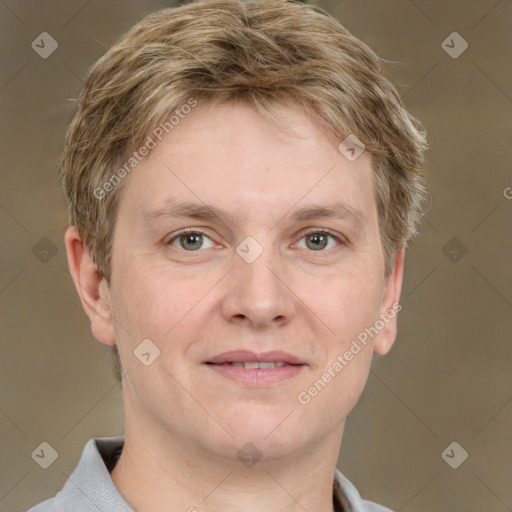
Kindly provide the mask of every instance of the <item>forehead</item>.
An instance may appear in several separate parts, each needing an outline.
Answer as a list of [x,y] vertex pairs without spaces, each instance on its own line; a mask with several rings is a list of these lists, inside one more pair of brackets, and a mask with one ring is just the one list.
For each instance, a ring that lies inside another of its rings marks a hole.
[[351,213],[354,219],[363,222],[376,214],[373,190],[373,175],[369,156],[364,154],[354,161],[346,159],[332,139],[328,138],[317,122],[297,107],[281,105],[279,115],[291,129],[287,130],[264,118],[253,106],[230,103],[212,107],[200,104],[180,120],[169,133],[162,138],[129,176],[122,195],[120,209],[126,209],[148,220],[181,203],[190,211],[194,206],[209,205],[209,210],[202,208],[204,216],[211,215],[215,205],[219,207],[213,214],[219,213],[249,220],[268,214],[273,218],[295,207],[302,210],[303,218],[308,216],[307,208],[335,206],[339,213]]

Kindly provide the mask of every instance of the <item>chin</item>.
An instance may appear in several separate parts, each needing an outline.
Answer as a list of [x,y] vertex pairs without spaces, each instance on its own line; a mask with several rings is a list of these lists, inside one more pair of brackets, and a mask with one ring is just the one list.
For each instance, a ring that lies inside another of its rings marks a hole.
[[309,438],[308,434],[309,430],[303,422],[297,422],[296,414],[291,407],[289,410],[281,409],[279,414],[257,415],[245,415],[243,420],[239,415],[236,419],[236,423],[230,422],[228,430],[234,437],[223,436],[224,443],[219,445],[227,456],[232,456],[235,451],[243,450],[247,444],[253,445],[261,452],[264,457],[273,458],[281,458],[293,453],[298,447],[308,442]]
[[276,460],[288,457],[294,453],[299,445],[287,432],[283,432],[278,435],[272,435],[266,438],[264,434],[259,437],[247,435],[236,435],[228,440],[224,438],[224,443],[209,447],[214,450],[216,456],[224,457],[236,461],[240,461],[250,467],[253,461],[257,462],[260,460]]

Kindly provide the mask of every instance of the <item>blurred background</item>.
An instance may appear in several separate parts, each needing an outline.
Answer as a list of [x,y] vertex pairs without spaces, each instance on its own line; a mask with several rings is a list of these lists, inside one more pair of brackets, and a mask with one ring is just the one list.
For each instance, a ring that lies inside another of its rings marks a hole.
[[[497,0],[319,0],[312,2],[326,10],[385,59],[385,71],[398,88],[409,111],[420,120],[427,131],[430,145],[426,155],[431,204],[416,240],[407,252],[398,337],[390,354],[374,360],[368,383],[359,403],[347,421],[338,467],[356,485],[362,496],[398,511],[502,512],[512,510],[512,344],[512,168],[512,1]],[[0,414],[0,511],[20,512],[57,493],[75,467],[85,444],[89,438],[123,435],[122,394],[113,376],[110,350],[93,339],[67,269],[63,238],[66,223],[65,202],[56,182],[56,164],[73,110],[70,98],[74,98],[89,67],[135,22],[147,13],[173,5],[173,1],[51,1],[0,0],[0,68],[1,153],[0,221],[2,237],[0,284],[1,331]],[[58,459],[47,469],[40,468],[31,455],[42,442],[48,442],[58,453]]]

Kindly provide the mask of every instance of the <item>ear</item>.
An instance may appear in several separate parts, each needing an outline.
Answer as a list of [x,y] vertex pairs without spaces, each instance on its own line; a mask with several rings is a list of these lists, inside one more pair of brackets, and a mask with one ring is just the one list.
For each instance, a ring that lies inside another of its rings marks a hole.
[[91,325],[91,332],[98,341],[108,345],[114,345],[116,341],[113,325],[113,319],[110,307],[110,298],[108,284],[101,276],[95,264],[88,248],[84,245],[76,227],[70,226],[65,233],[65,244],[70,272],[85,312],[89,318]]
[[398,312],[402,309],[399,302],[402,285],[405,254],[405,247],[396,254],[394,267],[391,273],[388,277],[384,285],[381,304],[380,319],[385,325],[379,332],[375,338],[373,352],[378,355],[384,355],[390,350],[395,340],[397,332],[397,318]]

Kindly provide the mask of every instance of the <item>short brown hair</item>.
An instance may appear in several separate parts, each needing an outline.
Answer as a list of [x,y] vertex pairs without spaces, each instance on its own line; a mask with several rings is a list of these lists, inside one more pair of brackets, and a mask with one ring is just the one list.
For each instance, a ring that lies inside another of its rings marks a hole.
[[[126,33],[89,71],[79,96],[77,110],[68,130],[59,171],[69,205],[69,223],[76,226],[85,245],[89,248],[99,271],[108,283],[110,279],[112,237],[119,197],[123,183],[111,180],[152,131],[192,98],[212,105],[240,99],[254,105],[263,115],[277,122],[275,105],[289,103],[301,107],[321,123],[327,133],[340,142],[351,133],[357,137],[371,156],[375,178],[375,193],[385,265],[385,277],[389,276],[397,253],[416,233],[421,214],[421,203],[426,194],[423,175],[423,151],[427,148],[426,137],[417,120],[406,111],[394,86],[382,73],[380,58],[366,45],[353,36],[332,17],[318,8],[287,0],[201,0],[149,14]],[[113,184],[101,198],[96,191],[109,182]]]

